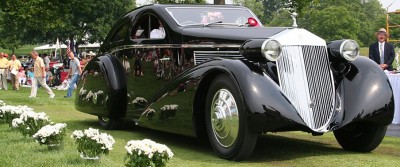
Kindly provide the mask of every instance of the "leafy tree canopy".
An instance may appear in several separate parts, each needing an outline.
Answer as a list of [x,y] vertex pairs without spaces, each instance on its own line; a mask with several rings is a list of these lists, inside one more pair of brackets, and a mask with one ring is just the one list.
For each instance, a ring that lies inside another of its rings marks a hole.
[[[307,29],[328,41],[340,39],[354,39],[362,46],[367,46],[375,41],[374,32],[381,27],[385,27],[385,12],[378,0],[322,0],[314,0],[302,7],[300,18],[298,18],[299,26],[303,28]],[[273,20],[267,25],[274,26],[291,26],[291,19],[288,11],[282,10],[278,10],[273,13]]]
[[121,0],[117,1],[101,0],[31,0],[27,1],[23,0],[4,0],[0,2],[0,43],[2,47],[10,48],[5,44],[14,42],[18,44],[27,43],[41,43],[54,42],[58,36],[63,42],[68,38],[76,38],[82,44],[82,39],[87,33],[89,36],[88,42],[101,41],[106,35],[113,24],[123,15],[128,11],[134,8],[135,4],[135,0]]

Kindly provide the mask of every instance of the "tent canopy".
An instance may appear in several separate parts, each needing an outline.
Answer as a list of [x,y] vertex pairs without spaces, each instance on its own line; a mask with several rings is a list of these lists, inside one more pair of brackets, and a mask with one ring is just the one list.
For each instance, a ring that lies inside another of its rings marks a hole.
[[[49,45],[51,44],[47,44],[45,45],[39,46],[34,48],[35,51],[41,50],[45,50],[56,49],[56,45],[55,44]],[[67,46],[63,44],[59,46],[61,47],[59,48],[67,48]]]
[[[38,51],[39,50],[45,50],[56,49],[57,46],[54,44],[48,44],[40,46],[34,48],[34,50]],[[78,48],[98,48],[100,47],[100,43],[88,43],[90,44],[79,45]],[[61,43],[60,48],[64,49],[68,47],[66,46],[68,45],[62,44]]]
[[78,48],[99,48],[100,47],[100,43],[89,43],[87,44],[79,45]]

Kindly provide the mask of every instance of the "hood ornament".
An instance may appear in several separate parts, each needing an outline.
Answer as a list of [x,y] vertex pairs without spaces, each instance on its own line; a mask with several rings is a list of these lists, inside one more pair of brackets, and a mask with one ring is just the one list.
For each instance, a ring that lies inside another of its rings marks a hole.
[[295,12],[291,13],[290,13],[293,20],[293,25],[292,26],[293,28],[297,28],[298,27],[296,17],[299,15]]

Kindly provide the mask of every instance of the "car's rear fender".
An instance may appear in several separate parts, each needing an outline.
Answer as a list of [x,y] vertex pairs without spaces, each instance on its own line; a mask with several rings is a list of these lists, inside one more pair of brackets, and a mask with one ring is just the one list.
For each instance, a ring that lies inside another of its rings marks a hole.
[[121,118],[125,117],[127,106],[127,85],[125,76],[125,72],[121,64],[116,57],[108,54],[105,55],[94,57],[88,64],[85,68],[78,84],[76,93],[75,104],[75,108],[80,111],[86,113],[98,116],[106,117],[111,118]]

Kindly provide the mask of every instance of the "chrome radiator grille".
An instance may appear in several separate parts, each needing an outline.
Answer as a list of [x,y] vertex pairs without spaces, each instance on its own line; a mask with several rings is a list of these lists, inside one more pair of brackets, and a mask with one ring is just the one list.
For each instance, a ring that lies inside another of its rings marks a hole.
[[326,46],[283,46],[281,58],[277,62],[280,84],[283,92],[291,102],[307,125],[313,130],[319,132],[324,132],[329,124],[334,111],[335,95],[334,85],[329,63]]

